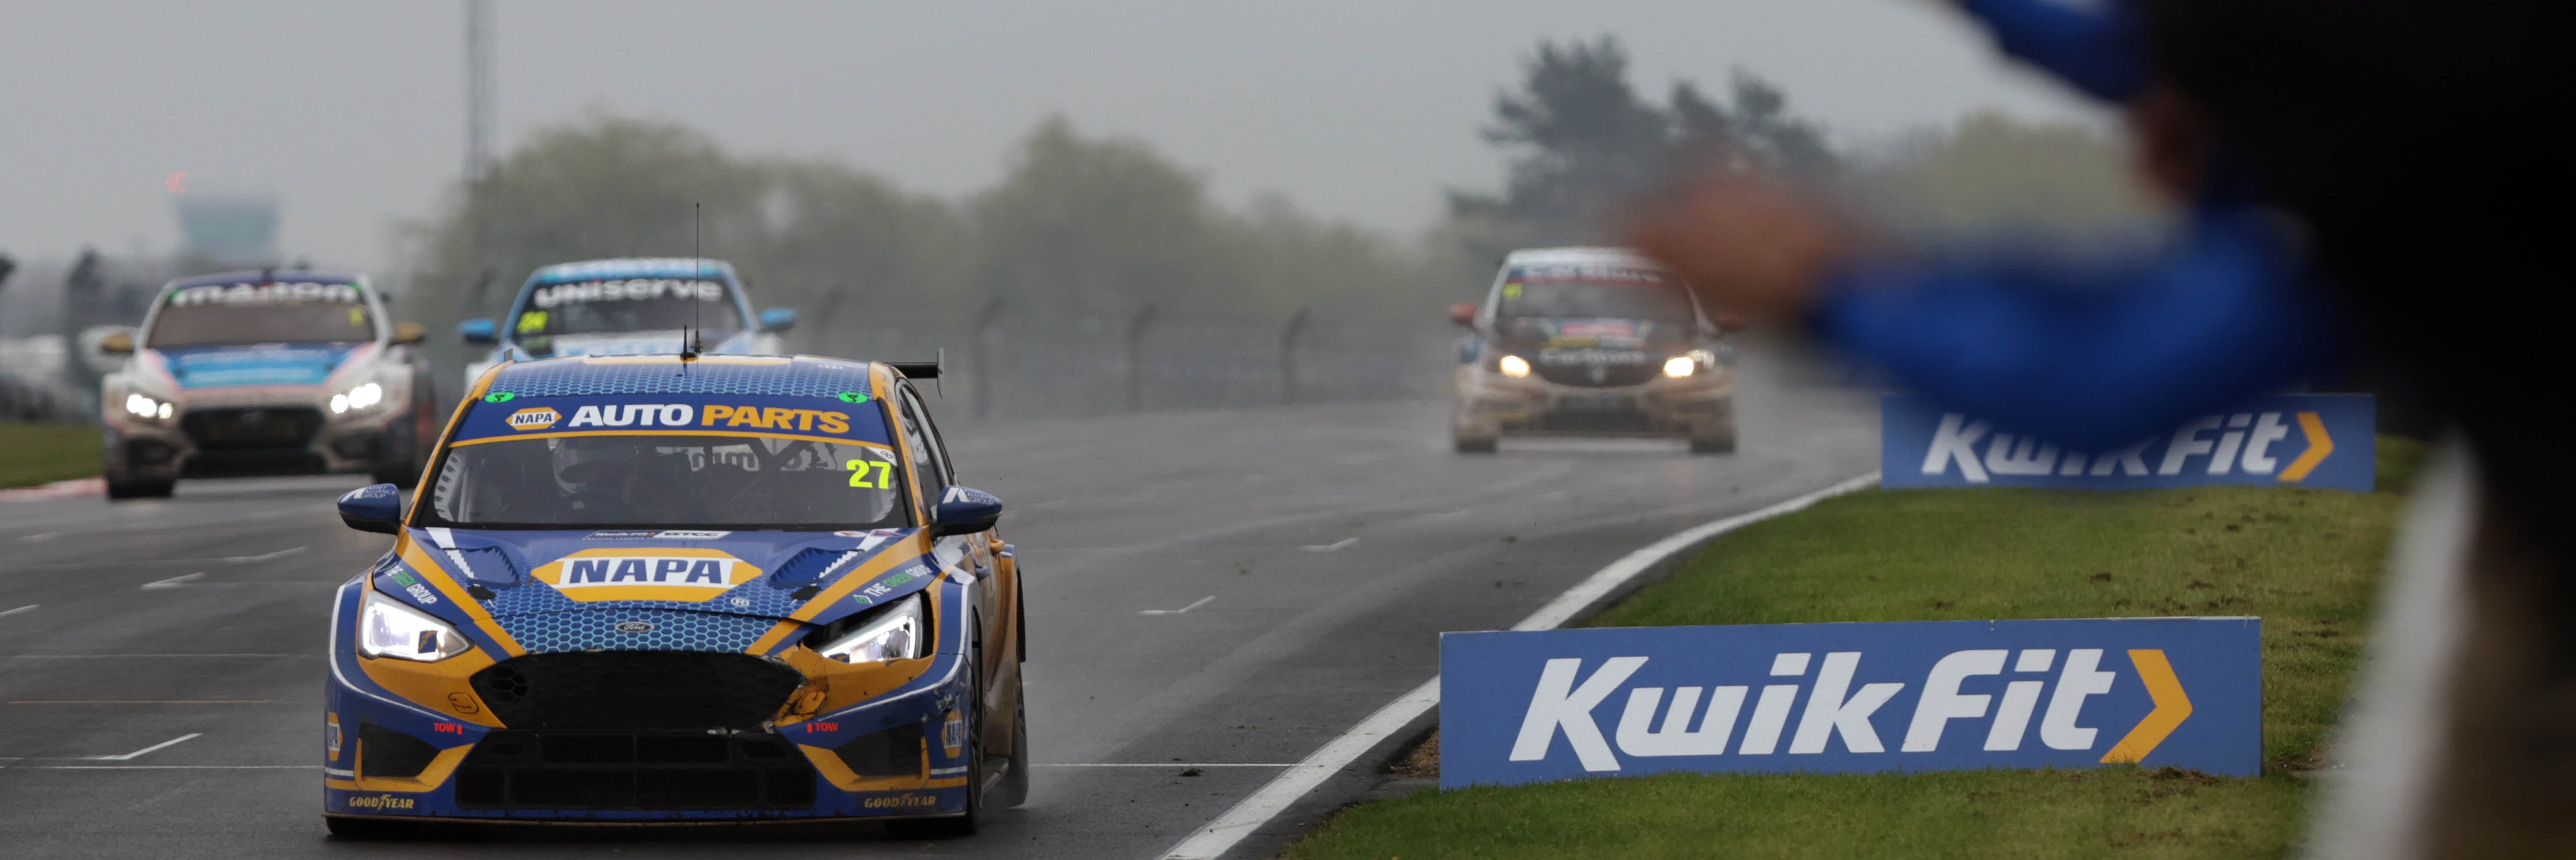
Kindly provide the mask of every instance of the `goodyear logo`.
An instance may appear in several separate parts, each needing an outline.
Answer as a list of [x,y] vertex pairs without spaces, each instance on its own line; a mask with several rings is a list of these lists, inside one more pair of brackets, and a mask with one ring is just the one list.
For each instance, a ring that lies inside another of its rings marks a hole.
[[2261,762],[2260,622],[2248,617],[1712,626],[1443,634],[1441,647],[1442,773],[1444,787],[1669,772],[1858,772],[2113,765],[2180,766],[2215,773],[2254,775]]
[[581,551],[537,567],[531,574],[577,601],[644,600],[703,602],[761,575],[761,570],[722,551],[702,549],[598,549]]
[[552,408],[542,407],[535,407],[518,410],[508,417],[507,422],[513,430],[523,431],[549,429],[561,420],[561,414]]
[[2022,434],[1968,413],[1941,410],[1922,397],[1887,397],[1882,410],[1884,481],[1890,487],[2014,485],[2104,489],[2158,488],[2211,484],[2292,485],[2369,491],[2375,482],[2374,411],[2370,395],[2307,395],[2264,398],[2240,410],[2196,417],[2169,432],[2152,435],[2110,450],[2081,450]]

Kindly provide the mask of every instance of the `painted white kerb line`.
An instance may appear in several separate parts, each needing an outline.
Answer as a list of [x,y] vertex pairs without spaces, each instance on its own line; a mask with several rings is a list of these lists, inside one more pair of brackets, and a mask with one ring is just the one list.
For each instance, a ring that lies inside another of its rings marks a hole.
[[[1439,679],[1435,677],[1380,709],[1346,733],[1323,746],[1161,856],[1163,860],[1214,860],[1372,747],[1439,703]],[[1673,535],[1635,551],[1606,566],[1510,628],[1516,631],[1553,629],[1661,561],[1705,541],[1756,522],[1801,510],[1819,501],[1877,485],[1881,473],[1876,471],[1752,512],[1707,523]]]

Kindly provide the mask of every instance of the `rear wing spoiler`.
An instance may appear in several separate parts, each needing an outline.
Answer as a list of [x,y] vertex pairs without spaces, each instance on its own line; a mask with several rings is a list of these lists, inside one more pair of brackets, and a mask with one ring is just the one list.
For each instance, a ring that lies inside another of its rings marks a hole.
[[909,362],[891,361],[882,363],[908,379],[933,381],[940,394],[944,397],[944,386],[937,383],[943,376],[945,350],[941,347],[933,360],[925,362]]

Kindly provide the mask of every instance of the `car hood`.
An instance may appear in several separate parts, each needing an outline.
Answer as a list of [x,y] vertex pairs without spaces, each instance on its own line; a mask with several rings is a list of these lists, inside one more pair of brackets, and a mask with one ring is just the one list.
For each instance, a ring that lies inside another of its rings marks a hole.
[[373,343],[304,343],[296,344],[224,345],[149,350],[155,360],[182,389],[263,385],[320,385],[362,352],[373,353]]
[[[822,623],[900,597],[927,586],[950,559],[936,552],[918,528],[823,532],[656,530],[489,530],[410,528],[392,563],[376,572],[377,588],[440,615],[458,615],[453,603],[470,601],[533,650],[548,650],[528,641],[545,638],[549,618],[610,612],[633,616],[721,614],[764,630],[782,618]],[[414,592],[405,570],[442,579]]]
[[1598,349],[1633,350],[1645,348],[1651,341],[1668,341],[1680,338],[1686,333],[1670,321],[1604,317],[1563,318],[1557,317],[1526,317],[1512,320],[1505,333],[1506,339],[1514,344],[1546,349]]

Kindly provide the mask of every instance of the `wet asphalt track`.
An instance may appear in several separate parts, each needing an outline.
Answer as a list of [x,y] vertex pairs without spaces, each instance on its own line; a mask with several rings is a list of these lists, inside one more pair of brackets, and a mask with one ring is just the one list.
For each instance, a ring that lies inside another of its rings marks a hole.
[[[1028,805],[995,814],[982,836],[947,842],[888,841],[869,829],[512,832],[441,844],[337,842],[324,834],[318,764],[326,595],[390,544],[338,525],[330,500],[362,477],[184,482],[174,500],[113,505],[94,498],[0,502],[0,855],[11,857],[561,857],[586,856],[1154,858],[1292,763],[1435,673],[1437,632],[1506,627],[1609,561],[1679,529],[1781,500],[1878,467],[1874,400],[1845,390],[1797,382],[1751,354],[1738,400],[1744,447],[1735,456],[1687,456],[1676,442],[1509,441],[1497,456],[1461,457],[1447,452],[1444,403],[1402,402],[1140,416],[978,427],[950,420],[962,481],[1005,499],[1004,535],[1018,546],[1031,606],[1029,683],[1036,776]],[[1378,786],[1381,749],[1242,843],[1230,857],[1266,857],[1322,815]]]

